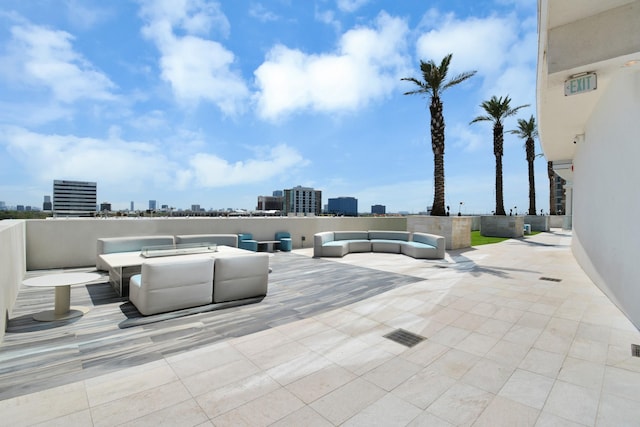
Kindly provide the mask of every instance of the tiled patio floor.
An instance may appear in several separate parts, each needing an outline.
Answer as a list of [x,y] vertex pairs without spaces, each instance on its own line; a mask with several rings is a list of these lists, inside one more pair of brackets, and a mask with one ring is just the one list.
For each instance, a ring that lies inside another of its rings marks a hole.
[[[570,254],[570,233],[558,231],[447,254],[447,260],[436,265],[394,254],[350,254],[334,262],[353,264],[424,279],[328,312],[245,336],[224,340],[198,349],[168,356],[156,361],[34,393],[0,401],[1,424],[20,425],[112,426],[116,425],[247,426],[376,426],[636,426],[640,424],[640,358],[631,357],[631,343],[640,343],[640,334],[610,301],[587,278]],[[398,327],[428,338],[411,349],[382,337]],[[311,256],[310,249],[296,251]]]

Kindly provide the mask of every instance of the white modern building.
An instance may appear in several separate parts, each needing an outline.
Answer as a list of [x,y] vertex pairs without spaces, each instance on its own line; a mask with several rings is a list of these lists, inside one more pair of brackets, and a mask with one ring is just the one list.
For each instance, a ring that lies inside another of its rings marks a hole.
[[541,145],[548,160],[553,161],[555,171],[566,180],[566,212],[565,225],[573,228],[573,253],[584,270],[608,297],[621,308],[636,326],[640,328],[640,263],[637,258],[640,253],[640,241],[636,227],[636,216],[640,211],[640,200],[638,196],[640,145],[640,0],[539,0],[539,32],[537,108]]
[[67,180],[54,180],[53,187],[53,211],[55,216],[89,216],[97,211],[97,186],[96,182],[75,181]]

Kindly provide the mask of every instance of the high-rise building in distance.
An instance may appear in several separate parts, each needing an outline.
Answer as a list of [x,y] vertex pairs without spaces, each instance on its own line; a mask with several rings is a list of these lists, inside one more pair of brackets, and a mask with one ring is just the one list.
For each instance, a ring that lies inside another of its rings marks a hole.
[[357,199],[353,197],[340,197],[336,198],[332,198],[328,199],[327,213],[335,215],[346,216],[357,216],[358,212]]
[[291,189],[284,189],[284,214],[311,214],[320,215],[322,208],[322,191],[307,187],[298,186]]
[[43,207],[43,211],[51,211],[52,209],[52,207],[51,196],[47,195],[44,196]]
[[376,205],[372,205],[371,208],[371,213],[375,215],[385,215],[386,213],[386,207],[387,206],[378,204]]
[[[258,196],[257,207],[257,211],[282,211],[283,209],[284,198],[281,194],[280,196]],[[282,194],[282,190],[278,193]]]
[[148,207],[149,210],[156,210],[157,204],[156,200],[149,200]]
[[95,214],[97,206],[96,202],[97,198],[97,182],[61,180],[54,180],[53,187],[53,211],[55,216],[90,216]]

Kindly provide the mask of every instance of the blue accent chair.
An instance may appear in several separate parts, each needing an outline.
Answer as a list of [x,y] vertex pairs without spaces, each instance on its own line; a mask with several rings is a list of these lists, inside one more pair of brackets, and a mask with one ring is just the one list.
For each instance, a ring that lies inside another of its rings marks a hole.
[[287,251],[287,252],[292,250],[292,241],[291,236],[289,232],[277,232],[275,235],[275,239],[273,240],[277,240],[280,241],[279,246],[279,250],[282,251]]
[[257,252],[258,244],[256,240],[253,240],[253,237],[251,233],[242,233],[238,235],[238,246],[239,248]]

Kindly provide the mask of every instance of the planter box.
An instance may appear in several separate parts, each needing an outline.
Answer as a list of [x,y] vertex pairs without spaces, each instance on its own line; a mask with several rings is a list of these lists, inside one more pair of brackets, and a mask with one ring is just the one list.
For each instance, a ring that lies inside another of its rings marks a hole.
[[445,246],[447,250],[465,248],[471,247],[471,230],[472,218],[464,216],[451,216],[447,217],[414,215],[407,216],[407,231],[412,232],[420,232],[433,234],[443,236],[446,242]]
[[481,225],[480,232],[482,236],[491,237],[501,237],[516,238],[524,236],[524,216],[504,216],[495,215],[491,216],[481,216]]
[[549,224],[551,228],[562,228],[563,224],[563,222],[564,216],[554,215],[552,216],[548,216],[549,220]]
[[524,221],[525,224],[531,224],[531,231],[541,231],[546,232],[550,230],[549,221],[549,217],[547,216],[530,215],[526,215]]
[[471,231],[478,231],[480,230],[481,222],[481,217],[479,216],[471,216],[472,221],[471,226]]

